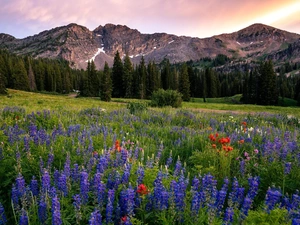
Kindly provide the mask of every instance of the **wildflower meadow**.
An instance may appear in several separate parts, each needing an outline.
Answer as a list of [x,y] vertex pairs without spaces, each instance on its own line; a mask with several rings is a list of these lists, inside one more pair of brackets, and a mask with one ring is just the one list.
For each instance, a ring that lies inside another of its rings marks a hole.
[[0,111],[0,224],[40,225],[81,224],[99,225],[126,224],[222,224],[226,225],[235,224],[300,224],[300,156],[299,119],[282,114],[268,113],[243,114],[231,112],[223,113],[203,112],[195,110],[164,108],[160,109],[144,107],[140,110],[131,111],[125,106],[120,108],[107,110],[100,107],[94,107],[75,110],[60,109],[31,111],[20,106],[3,106]]

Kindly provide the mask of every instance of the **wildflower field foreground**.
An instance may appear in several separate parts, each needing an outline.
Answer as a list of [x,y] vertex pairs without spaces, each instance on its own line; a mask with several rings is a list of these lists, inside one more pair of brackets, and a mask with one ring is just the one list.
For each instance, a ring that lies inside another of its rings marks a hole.
[[294,224],[300,224],[300,157],[299,118],[284,114],[268,113],[243,114],[235,113],[216,113],[167,108],[161,109],[144,108],[136,111],[129,111],[124,104],[114,109],[105,110],[101,107],[88,107],[69,110],[65,107],[32,111],[26,106],[1,105],[0,112],[0,224],[72,224],[154,224]]

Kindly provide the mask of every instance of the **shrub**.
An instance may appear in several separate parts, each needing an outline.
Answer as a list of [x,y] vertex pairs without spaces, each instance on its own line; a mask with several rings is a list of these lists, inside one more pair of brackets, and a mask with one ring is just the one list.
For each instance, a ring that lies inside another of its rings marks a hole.
[[177,91],[173,90],[166,90],[160,89],[154,92],[153,92],[151,100],[151,106],[155,107],[159,107],[170,106],[176,108],[181,107],[182,101],[182,94]]
[[130,113],[133,114],[138,113],[136,112],[141,112],[147,110],[147,105],[146,103],[134,102],[129,102],[127,105],[127,109],[129,109]]

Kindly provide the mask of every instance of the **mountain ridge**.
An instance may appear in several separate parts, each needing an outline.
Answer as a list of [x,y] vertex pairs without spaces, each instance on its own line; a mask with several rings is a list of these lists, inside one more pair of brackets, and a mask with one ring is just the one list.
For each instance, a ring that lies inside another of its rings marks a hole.
[[[177,36],[172,34],[162,33],[144,34],[136,29],[132,29],[125,25],[116,25],[109,23],[102,26],[101,24],[92,31],[85,27],[74,23],[67,25],[53,28],[22,39],[18,39],[8,34],[0,33],[0,47],[5,48],[14,53],[20,55],[31,55],[36,58],[40,57],[44,58],[63,59],[69,61],[71,66],[79,69],[86,68],[88,60],[93,59],[98,69],[102,69],[105,61],[112,65],[114,56],[117,50],[123,58],[128,53],[133,63],[138,63],[143,55],[146,62],[153,61],[159,63],[165,58],[169,59],[171,63],[195,60],[206,57],[214,57],[219,54],[223,54],[233,59],[238,59],[253,60],[265,58],[270,58],[278,60],[286,60],[291,59],[300,60],[296,53],[290,52],[285,56],[285,50],[292,46],[297,46],[289,50],[298,53],[298,43],[300,39],[300,35],[262,24],[253,24],[236,32],[220,34],[205,38],[201,38],[185,36]],[[281,56],[275,56],[281,53]]]

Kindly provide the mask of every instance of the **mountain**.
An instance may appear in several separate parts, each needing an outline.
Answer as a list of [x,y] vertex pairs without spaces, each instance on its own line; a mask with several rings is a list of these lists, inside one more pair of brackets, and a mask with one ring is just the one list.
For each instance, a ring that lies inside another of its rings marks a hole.
[[153,60],[160,63],[166,56],[171,62],[180,62],[184,61],[195,60],[206,57],[214,57],[219,54],[223,54],[234,59],[245,59],[252,60],[270,58],[280,61],[289,60],[296,60],[300,61],[299,56],[300,35],[281,30],[276,28],[261,24],[255,24],[234,33],[217,35],[209,38],[197,38],[182,36],[178,36],[164,33],[144,34],[135,29],[130,29],[128,26],[108,24],[98,27],[92,31],[85,27],[75,24],[68,25],[44,31],[36,35],[21,39],[17,39],[10,35],[6,34],[0,34],[0,48],[6,48],[10,51],[19,55],[31,55],[34,57],[58,58],[68,60],[74,68],[86,68],[87,60],[94,60],[97,67],[102,69],[105,61],[112,65],[115,54],[117,50],[123,58],[127,52],[133,63],[138,63],[143,55],[146,62]]

